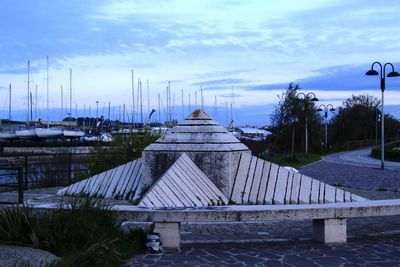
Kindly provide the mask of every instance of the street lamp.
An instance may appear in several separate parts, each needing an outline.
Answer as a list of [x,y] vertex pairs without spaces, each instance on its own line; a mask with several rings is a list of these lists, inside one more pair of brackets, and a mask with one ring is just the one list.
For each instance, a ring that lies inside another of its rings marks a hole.
[[[332,111],[331,112],[335,111],[335,109],[332,104],[328,104],[326,105],[322,104],[318,107],[317,111],[324,111],[325,123],[325,147],[327,151],[328,149],[328,130],[327,126],[328,120],[328,111]],[[321,108],[322,106],[323,108],[323,109]]]
[[305,121],[305,154],[308,154],[308,120],[306,106],[307,106],[306,102],[310,97],[310,100],[314,102],[319,101],[317,97],[316,99],[315,93],[311,92],[310,92],[306,94],[302,92],[300,92],[296,94],[296,97],[299,98],[299,96],[303,96],[304,103]]
[[[384,169],[384,99],[385,81],[385,77],[396,77],[400,76],[398,72],[394,71],[394,67],[392,63],[386,63],[382,66],[383,65],[379,62],[375,62],[371,65],[371,69],[366,72],[365,74],[369,76],[376,76],[380,75],[380,87],[382,95],[381,98],[381,169]],[[387,66],[391,66],[392,71],[390,72],[386,75],[386,68]],[[374,70],[374,65],[378,65],[379,67],[380,72]]]

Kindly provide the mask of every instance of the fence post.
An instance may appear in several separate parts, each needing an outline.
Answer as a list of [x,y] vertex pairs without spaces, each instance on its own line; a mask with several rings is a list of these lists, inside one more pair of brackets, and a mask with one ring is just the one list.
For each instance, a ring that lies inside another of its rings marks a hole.
[[28,156],[26,155],[24,155],[24,173],[25,189],[29,188],[28,187]]
[[18,204],[22,204],[24,200],[24,191],[23,174],[23,169],[24,168],[20,167],[18,169]]
[[72,153],[67,154],[69,155],[68,158],[68,185],[71,185],[72,183]]

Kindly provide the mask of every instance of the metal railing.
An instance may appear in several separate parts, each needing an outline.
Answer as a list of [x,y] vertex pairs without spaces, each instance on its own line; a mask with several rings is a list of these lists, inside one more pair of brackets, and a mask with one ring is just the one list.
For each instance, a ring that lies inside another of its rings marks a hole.
[[[70,153],[58,154],[33,154],[17,155],[5,157],[0,157],[0,194],[3,192],[18,190],[18,202],[23,203],[23,190],[61,186],[67,186],[73,183],[119,165],[123,164],[127,161],[126,154],[108,152],[104,152],[100,154],[93,153],[79,154]],[[125,161],[120,158],[124,156]]]

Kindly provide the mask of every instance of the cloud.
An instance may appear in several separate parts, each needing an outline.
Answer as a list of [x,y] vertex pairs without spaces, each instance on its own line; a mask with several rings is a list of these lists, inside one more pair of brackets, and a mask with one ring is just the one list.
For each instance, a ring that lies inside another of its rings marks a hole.
[[[378,77],[370,77],[365,75],[366,71],[370,69],[370,65],[348,65],[334,66],[313,71],[314,75],[306,78],[298,79],[293,81],[294,84],[299,84],[302,89],[319,90],[344,90],[359,91],[369,89],[379,89],[380,84]],[[289,82],[287,83],[265,84],[260,84],[245,86],[241,88],[248,90],[257,90],[286,89],[288,86]],[[387,89],[400,89],[400,78],[386,78],[386,85]],[[400,68],[400,62],[394,63],[395,67]]]
[[226,85],[230,85],[247,83],[250,82],[250,81],[242,79],[226,78],[227,79],[210,80],[202,81],[191,84],[194,85],[202,85],[205,87],[202,89],[206,89],[206,87],[218,86],[223,85],[226,87]]

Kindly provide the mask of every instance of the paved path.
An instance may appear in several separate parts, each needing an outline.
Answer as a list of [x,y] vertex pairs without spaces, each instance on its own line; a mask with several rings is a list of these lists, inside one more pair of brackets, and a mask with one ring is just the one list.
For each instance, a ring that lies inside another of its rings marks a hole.
[[[312,241],[312,221],[273,221],[269,222],[240,224],[236,223],[213,224],[191,223],[182,225],[182,241],[184,246],[180,252],[170,250],[162,255],[138,255],[127,262],[124,266],[293,266],[400,266],[400,216],[386,217],[358,218],[348,219],[348,234],[349,240],[348,244],[326,245]],[[400,168],[381,170],[369,162],[352,162],[351,158],[364,153],[339,154],[327,157],[320,161],[302,168],[300,172],[333,185],[340,186],[347,190],[354,192],[371,199],[400,198]]]
[[[330,162],[337,163],[346,164],[361,167],[376,168],[380,168],[381,165],[381,161],[377,159],[371,157],[370,154],[372,147],[361,149],[360,150],[348,151],[330,154],[323,157],[323,160]],[[388,161],[385,160],[385,168],[392,170],[400,170],[400,162]]]

